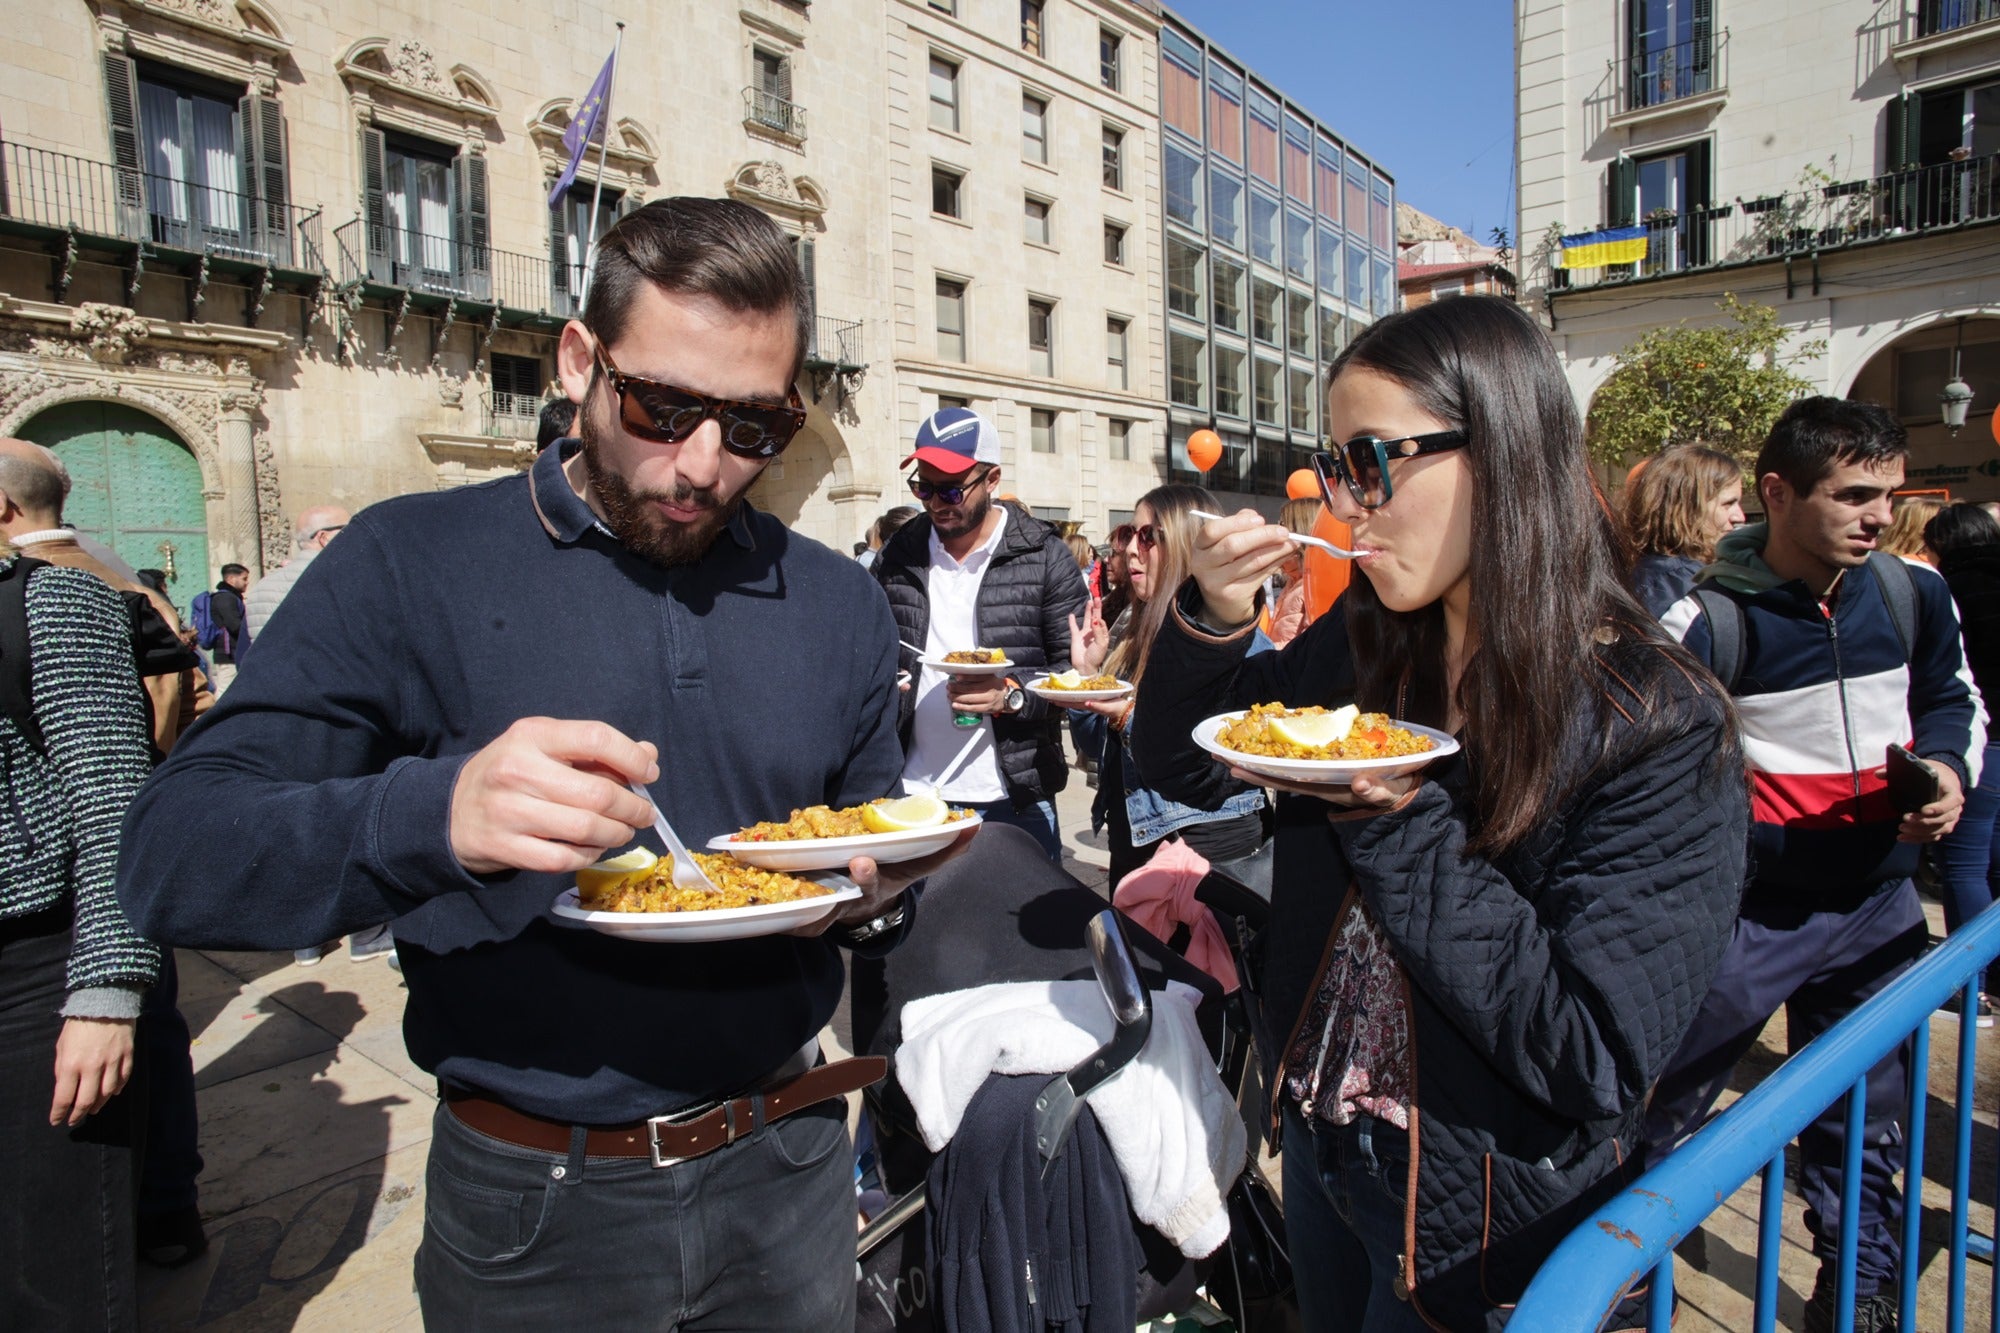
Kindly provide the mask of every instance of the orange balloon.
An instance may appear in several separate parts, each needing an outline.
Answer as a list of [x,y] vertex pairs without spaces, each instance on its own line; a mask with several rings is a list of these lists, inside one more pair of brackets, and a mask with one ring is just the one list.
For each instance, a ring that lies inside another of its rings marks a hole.
[[1222,442],[1215,430],[1201,429],[1193,432],[1187,441],[1186,450],[1191,463],[1201,472],[1207,472],[1215,466],[1222,454]]
[[1641,459],[1631,467],[1626,476],[1626,481],[1628,485],[1634,482],[1645,469],[1652,460],[1650,455]]
[[[1307,613],[1309,620],[1317,620],[1335,601],[1346,588],[1350,578],[1351,562],[1331,556],[1315,548],[1304,547]],[[1352,530],[1323,506],[1312,530],[1313,534],[1343,549],[1352,549]]]
[[1310,468],[1302,468],[1293,471],[1287,478],[1286,493],[1288,499],[1317,499],[1320,494],[1317,476]]
[[1989,429],[1997,445],[2000,445],[2000,411],[1996,411],[1989,416]]

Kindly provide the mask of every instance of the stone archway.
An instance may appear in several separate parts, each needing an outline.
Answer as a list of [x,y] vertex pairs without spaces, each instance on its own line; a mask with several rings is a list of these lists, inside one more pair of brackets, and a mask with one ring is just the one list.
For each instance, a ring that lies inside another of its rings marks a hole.
[[751,501],[799,532],[846,554],[862,538],[883,507],[880,487],[853,483],[851,455],[839,426],[818,404],[810,407],[807,423],[777,462],[768,467],[749,492]]
[[[1909,433],[1910,453],[1905,472],[1905,488],[1948,491],[1953,499],[2000,500],[2000,437],[1996,437],[1995,409],[2000,406],[2000,315],[1943,316],[1877,341],[1846,387],[1845,396],[1879,403],[1895,411]],[[1954,348],[1959,348],[1960,374],[1974,394],[1965,426],[1954,436],[1942,423],[1938,393],[1952,374]]]

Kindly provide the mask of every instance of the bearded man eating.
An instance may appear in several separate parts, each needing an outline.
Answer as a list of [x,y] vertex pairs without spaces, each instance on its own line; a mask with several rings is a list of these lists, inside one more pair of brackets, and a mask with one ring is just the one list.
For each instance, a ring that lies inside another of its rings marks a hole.
[[841,945],[879,954],[900,940],[915,909],[908,886],[947,855],[882,869],[863,857],[848,864],[864,895],[811,933],[687,945],[634,943],[558,924],[549,908],[576,873],[653,823],[642,784],[690,845],[805,805],[851,805],[890,793],[900,777],[894,624],[866,570],[751,507],[745,492],[804,424],[796,391],[811,310],[789,245],[764,215],[734,201],[676,198],[637,209],[601,241],[585,316],[562,331],[558,376],[578,408],[578,436],[540,453],[529,475],[370,507],[307,570],[269,625],[253,664],[144,791],[127,822],[120,896],[146,936],[211,949],[290,949],[392,921],[409,990],[404,1032],[413,1060],[440,1080],[416,1283],[428,1327],[549,1328],[587,1319],[604,1327],[827,1329],[851,1325],[854,1216],[844,1094],[868,1081],[871,1062],[823,1063],[816,1043],[844,984]]

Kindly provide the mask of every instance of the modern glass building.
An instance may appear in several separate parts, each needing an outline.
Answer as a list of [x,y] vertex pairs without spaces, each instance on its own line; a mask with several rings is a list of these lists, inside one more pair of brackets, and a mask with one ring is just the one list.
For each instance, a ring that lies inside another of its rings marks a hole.
[[1187,459],[1185,442],[1194,429],[1213,428],[1224,442],[1223,457],[1203,482],[1212,490],[1259,499],[1267,510],[1284,497],[1285,480],[1318,447],[1325,366],[1363,324],[1396,308],[1394,181],[1376,165],[1170,11],[1164,10],[1160,36],[1164,259],[1171,477],[1202,481]]

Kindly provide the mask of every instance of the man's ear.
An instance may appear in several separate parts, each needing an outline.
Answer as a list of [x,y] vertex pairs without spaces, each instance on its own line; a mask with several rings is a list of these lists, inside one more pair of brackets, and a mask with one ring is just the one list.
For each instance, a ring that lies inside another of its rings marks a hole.
[[1757,478],[1757,492],[1763,503],[1767,516],[1782,512],[1788,508],[1793,498],[1792,488],[1778,473],[1767,473]]
[[558,350],[557,378],[566,396],[581,409],[596,367],[595,339],[580,321],[570,320],[565,325],[560,336]]

